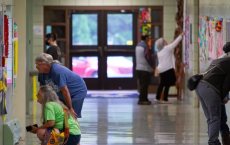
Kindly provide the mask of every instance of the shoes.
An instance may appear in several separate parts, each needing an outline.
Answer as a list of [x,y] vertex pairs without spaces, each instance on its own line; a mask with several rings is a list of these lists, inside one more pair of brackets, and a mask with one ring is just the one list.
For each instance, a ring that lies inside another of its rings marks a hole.
[[222,131],[221,133],[222,143],[224,145],[230,145],[230,136],[229,132],[225,131]]
[[155,102],[160,103],[161,101],[157,99],[154,99]]
[[141,105],[151,105],[151,102],[149,101],[138,101],[138,103],[136,104]]
[[163,101],[156,99],[154,99],[155,102],[163,104],[174,104],[172,102],[168,101]]
[[174,104],[172,102],[168,101],[162,101],[159,103],[166,104]]

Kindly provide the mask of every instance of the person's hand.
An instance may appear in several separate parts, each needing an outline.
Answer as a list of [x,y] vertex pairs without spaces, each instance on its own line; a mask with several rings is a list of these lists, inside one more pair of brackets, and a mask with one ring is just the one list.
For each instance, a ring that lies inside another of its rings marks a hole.
[[222,102],[223,105],[227,104],[229,100]]
[[76,119],[77,119],[77,115],[73,109],[72,107],[70,110],[69,110],[72,116]]
[[185,32],[184,31],[179,35],[184,36]]
[[29,132],[36,134],[38,129],[38,128],[32,125],[30,125],[32,128],[33,129]]

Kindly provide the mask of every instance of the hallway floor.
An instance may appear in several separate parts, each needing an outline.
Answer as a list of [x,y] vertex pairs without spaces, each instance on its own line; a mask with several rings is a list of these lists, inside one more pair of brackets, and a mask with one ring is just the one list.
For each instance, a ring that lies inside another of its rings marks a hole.
[[[149,106],[141,106],[137,105],[137,98],[90,98],[86,98],[84,104],[82,114],[83,118],[79,120],[81,125],[82,131],[81,145],[183,145],[207,145],[207,133],[206,120],[201,109],[194,109],[189,101],[185,101],[179,102],[175,99],[169,99],[175,103],[173,104],[157,104],[154,102]],[[39,145],[40,143],[35,135],[27,133],[26,141],[26,145]],[[37,121],[40,125],[40,115],[41,113],[39,104],[37,104]],[[33,124],[33,115],[27,115],[27,124]],[[150,95],[149,99],[153,101],[154,95]]]

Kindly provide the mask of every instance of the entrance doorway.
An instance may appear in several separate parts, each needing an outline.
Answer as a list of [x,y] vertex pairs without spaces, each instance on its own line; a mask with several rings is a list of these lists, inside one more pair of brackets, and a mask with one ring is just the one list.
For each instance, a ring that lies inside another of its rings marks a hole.
[[138,11],[130,10],[114,10],[86,11],[82,11],[82,10],[71,13],[70,22],[70,64],[70,69],[84,78],[88,89],[93,90],[118,90],[137,89],[137,82],[135,70],[135,47],[137,43],[137,25]]

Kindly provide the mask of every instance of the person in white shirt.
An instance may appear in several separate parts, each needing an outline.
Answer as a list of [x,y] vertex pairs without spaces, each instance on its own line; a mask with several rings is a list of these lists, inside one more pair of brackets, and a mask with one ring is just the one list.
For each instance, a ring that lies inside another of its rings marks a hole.
[[[171,44],[167,44],[167,43],[163,38],[159,38],[155,43],[157,48],[158,55],[157,53],[159,63],[157,69],[160,76],[160,83],[158,87],[157,93],[155,101],[158,102],[163,103],[172,103],[168,101],[168,94],[170,86],[176,85],[175,84],[176,80],[175,71],[175,64],[174,49],[179,43],[182,39],[182,37],[184,34],[184,32],[182,32]],[[164,89],[164,101],[162,102],[160,101],[160,97],[163,89]]]
[[151,54],[151,49],[150,51],[149,46],[147,42],[149,41],[149,37],[147,34],[143,34],[141,38],[141,40],[137,45],[135,50],[136,58],[136,69],[139,82],[140,90],[140,92],[138,104],[141,105],[150,105],[151,103],[148,99],[148,87],[150,82],[151,76],[151,74],[153,62]]

